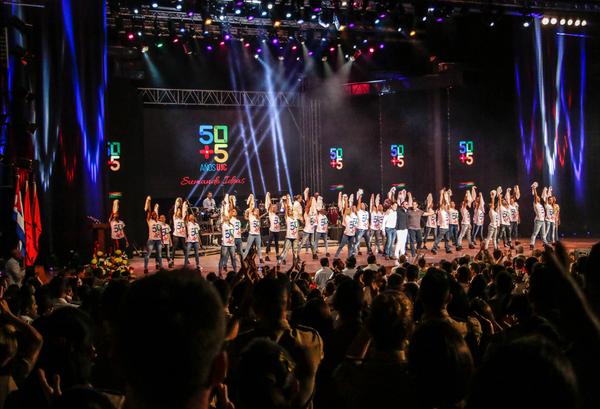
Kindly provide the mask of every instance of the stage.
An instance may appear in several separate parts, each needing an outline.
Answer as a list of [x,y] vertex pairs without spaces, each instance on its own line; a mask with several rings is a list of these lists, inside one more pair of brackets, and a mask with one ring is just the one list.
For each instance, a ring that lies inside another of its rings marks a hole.
[[[463,255],[475,256],[479,250],[475,249],[471,250],[465,247],[459,252],[454,251],[450,254],[445,253],[443,245],[437,255],[433,255],[430,250],[423,250],[413,259],[409,254],[409,261],[415,263],[420,254],[424,255],[428,263],[438,263],[442,260],[450,260]],[[570,252],[579,249],[585,249],[589,250],[598,240],[593,238],[567,238],[562,241]],[[217,272],[219,257],[214,251],[210,251],[211,255],[201,256],[200,260],[203,276],[211,272]],[[319,260],[313,260],[310,252],[306,253],[304,248],[300,255],[300,259],[306,263],[306,271],[313,275],[320,267]],[[130,263],[134,268],[134,272],[137,277],[143,275],[143,257],[134,257]],[[377,263],[388,267],[392,267],[397,263],[393,260],[387,260],[382,256],[377,256]],[[523,254],[526,256],[532,255],[529,249],[529,238],[522,238],[520,241],[524,250]],[[357,256],[357,265],[367,265],[367,254],[364,247],[362,247],[362,255]],[[183,267],[183,255],[181,251],[178,251],[176,256],[174,269]],[[329,248],[330,258],[330,264],[333,260],[333,256],[337,248],[337,243],[330,241]],[[285,271],[291,267],[292,259],[291,252],[288,251],[287,264],[281,266],[282,271]],[[270,255],[272,261],[265,261],[263,265],[276,266],[276,260],[272,249]],[[155,272],[154,263],[154,258],[150,258],[149,273]],[[347,248],[344,248],[340,255],[341,260],[345,260],[347,255]],[[323,246],[319,248],[319,258],[323,257],[325,253]],[[538,241],[536,249],[542,249],[542,245]],[[514,249],[512,252],[513,256],[518,255]],[[431,248],[432,243],[430,241],[427,246]],[[191,259],[192,266],[194,266],[193,256]],[[265,258],[264,247],[263,248],[263,258]],[[163,259],[163,266],[167,265]]]

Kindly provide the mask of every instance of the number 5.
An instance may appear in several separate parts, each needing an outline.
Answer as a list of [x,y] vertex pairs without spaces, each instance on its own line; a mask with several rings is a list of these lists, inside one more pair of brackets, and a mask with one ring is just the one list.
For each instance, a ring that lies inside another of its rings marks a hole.
[[468,165],[472,165],[474,161],[473,154],[472,152],[467,152],[466,155],[466,159],[465,163]]
[[337,157],[337,149],[335,148],[331,148],[330,151],[330,158],[331,160],[335,160]]
[[199,128],[199,133],[200,137],[199,140],[201,144],[208,145],[212,144],[214,138],[211,125],[201,125]]
[[343,165],[342,158],[337,158],[336,161],[336,169],[339,170],[343,168]]
[[[217,143],[215,144],[214,145],[214,154],[215,154],[214,158],[215,162],[219,163],[223,163],[227,161],[228,159],[228,153],[226,149],[221,149],[223,148],[227,148],[227,144],[221,144]],[[219,157],[218,155],[223,155]]]
[[467,143],[464,141],[460,141],[459,144],[459,151],[461,154],[465,154],[467,151]]

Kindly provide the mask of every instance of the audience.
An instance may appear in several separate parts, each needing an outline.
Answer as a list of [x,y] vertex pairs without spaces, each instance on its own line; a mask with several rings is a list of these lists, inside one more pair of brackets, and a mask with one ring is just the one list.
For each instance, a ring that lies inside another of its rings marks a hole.
[[261,274],[251,254],[239,271],[230,271],[225,279],[188,270],[164,271],[138,279],[126,275],[99,279],[74,270],[62,271],[45,284],[34,273],[23,274],[15,252],[18,270],[0,280],[0,409],[67,409],[74,408],[139,409],[205,409],[401,408],[405,409],[600,408],[600,391],[597,387],[597,364],[600,360],[600,281],[594,272],[600,256],[600,244],[594,246],[589,256],[568,256],[561,243],[530,256],[481,253],[474,259],[465,256],[431,265],[423,256],[413,264],[403,258],[392,272],[377,264],[375,256],[369,256],[367,266],[357,267],[355,257],[339,260],[320,259],[321,268],[314,273],[298,262],[286,271],[265,267]]

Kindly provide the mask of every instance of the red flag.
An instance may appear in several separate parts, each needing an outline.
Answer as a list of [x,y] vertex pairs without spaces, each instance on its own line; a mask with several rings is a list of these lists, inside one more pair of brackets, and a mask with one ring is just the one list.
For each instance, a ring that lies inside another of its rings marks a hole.
[[35,260],[36,256],[35,251],[33,240],[33,220],[31,210],[31,200],[28,185],[28,181],[26,181],[25,184],[24,217],[25,228],[26,242],[26,249],[25,266],[31,266]]
[[37,185],[34,181],[33,186],[33,210],[32,208],[33,216],[33,224],[34,232],[33,230],[34,242],[34,246],[36,254],[39,254],[39,238],[41,234],[42,230],[42,225],[39,206],[39,200],[37,192]]

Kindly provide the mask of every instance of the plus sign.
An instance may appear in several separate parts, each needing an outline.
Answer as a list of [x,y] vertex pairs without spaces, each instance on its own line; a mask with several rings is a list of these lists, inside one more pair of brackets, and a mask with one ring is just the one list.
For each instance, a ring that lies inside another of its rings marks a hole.
[[466,158],[465,159],[465,155],[463,154],[461,154],[459,159],[460,159],[461,162],[464,163]]
[[333,159],[330,163],[330,166],[334,168],[337,166],[337,162],[334,160]]
[[199,153],[204,155],[205,157],[205,159],[209,159],[210,154],[214,153],[214,150],[209,149],[209,146],[207,145],[205,145],[203,150],[200,150]]
[[394,165],[392,166],[397,166],[399,162],[398,158],[394,157],[393,157],[391,161],[391,163]]

